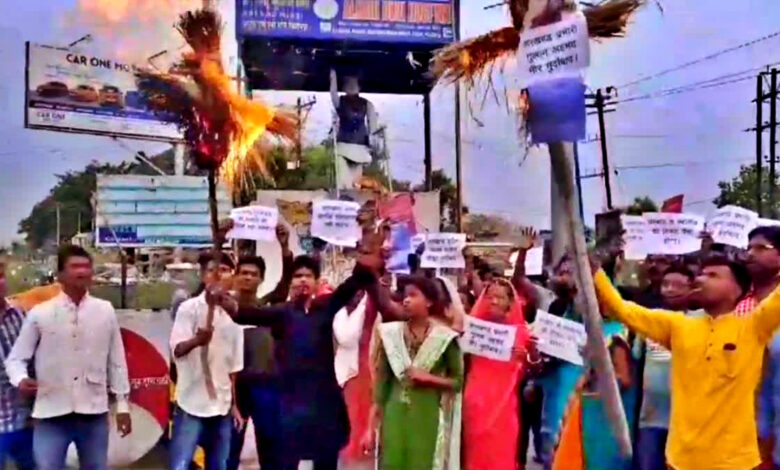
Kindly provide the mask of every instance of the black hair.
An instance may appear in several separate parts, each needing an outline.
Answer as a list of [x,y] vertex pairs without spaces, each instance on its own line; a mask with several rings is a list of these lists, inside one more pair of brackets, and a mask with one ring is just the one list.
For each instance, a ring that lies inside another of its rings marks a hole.
[[69,259],[75,257],[80,257],[87,258],[91,265],[93,261],[92,256],[82,247],[75,245],[64,245],[57,251],[57,267],[59,272],[63,271]]
[[320,278],[321,271],[319,263],[312,257],[308,255],[300,255],[294,259],[292,266],[292,270],[293,274],[297,271],[303,268],[310,269],[313,273],[316,280]]
[[568,253],[564,253],[555,264],[553,267],[553,273],[557,272],[561,267],[563,265],[568,262],[572,262],[572,256]]
[[237,272],[244,265],[252,265],[258,268],[259,272],[261,278],[265,276],[266,268],[265,260],[261,257],[255,256],[247,256],[239,258],[239,259],[236,265]]
[[744,296],[749,290],[752,284],[752,279],[746,267],[742,263],[732,260],[725,256],[721,255],[713,255],[702,262],[702,268],[718,266],[725,266],[729,268],[733,277],[741,289],[741,294],[740,298]]
[[687,277],[690,281],[694,280],[695,276],[693,272],[687,265],[680,262],[676,262],[664,271],[663,275],[664,277],[669,274],[679,274]]
[[775,249],[780,250],[780,227],[774,226],[759,226],[751,231],[748,236],[749,240],[757,236],[760,236],[768,240],[775,248]]
[[414,286],[421,291],[423,295],[432,305],[429,313],[433,316],[439,316],[443,315],[443,307],[439,290],[434,280],[424,276],[416,275],[406,277],[405,282],[405,287]]
[[[198,258],[198,263],[200,266],[201,270],[205,270],[214,258],[211,251],[207,251],[200,254]],[[220,252],[218,256],[218,260],[220,265],[226,265],[235,271],[235,264],[231,257],[225,253]]]
[[446,285],[443,280],[437,278],[436,280],[440,295],[440,300],[444,308],[446,308],[453,304],[453,300],[450,295]]

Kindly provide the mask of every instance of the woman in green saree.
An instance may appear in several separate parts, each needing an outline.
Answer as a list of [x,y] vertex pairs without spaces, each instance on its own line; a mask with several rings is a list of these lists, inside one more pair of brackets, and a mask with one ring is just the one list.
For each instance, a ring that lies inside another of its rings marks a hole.
[[430,319],[430,315],[440,308],[439,296],[436,285],[429,278],[411,277],[405,289],[403,308],[408,317],[406,322],[385,323],[380,326],[375,389],[375,402],[371,415],[371,424],[364,440],[364,450],[369,451],[374,448],[375,430],[379,430],[380,439],[379,468],[383,470],[460,470],[460,394],[463,378],[463,358],[456,339],[458,335],[455,331]]

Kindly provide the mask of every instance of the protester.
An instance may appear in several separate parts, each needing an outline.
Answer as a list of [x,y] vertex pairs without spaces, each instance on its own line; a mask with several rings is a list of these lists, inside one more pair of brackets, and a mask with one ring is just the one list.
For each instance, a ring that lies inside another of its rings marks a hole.
[[345,404],[334,371],[333,320],[337,312],[347,304],[357,292],[375,281],[375,276],[365,265],[358,263],[354,274],[338,287],[334,293],[326,296],[315,297],[315,291],[320,275],[320,265],[309,256],[299,256],[294,261],[289,303],[267,307],[240,307],[235,317],[237,323],[272,327],[277,346],[283,353],[277,357],[281,396],[281,424],[280,428],[281,448],[285,470],[296,469],[300,460],[313,460],[315,470],[337,469],[339,451],[347,442],[349,426]]
[[442,305],[442,308],[439,316],[433,318],[438,321],[459,333],[464,332],[464,324],[466,312],[456,285],[448,278],[444,276],[437,276],[436,281]]
[[408,321],[385,323],[380,326],[380,342],[374,407],[371,416],[371,424],[364,438],[364,446],[367,452],[374,448],[376,427],[381,426],[381,446],[379,468],[385,470],[410,469],[420,470],[437,468],[456,470],[460,468],[460,392],[463,380],[463,358],[456,340],[457,332],[431,319],[431,314],[441,308],[436,284],[425,277],[415,276],[408,279],[403,305]]
[[[24,394],[36,394],[32,417],[36,419],[33,445],[36,467],[42,470],[63,469],[65,462],[66,451],[71,443],[75,443],[81,467],[100,470],[107,468],[108,434],[108,389],[116,396],[117,425],[120,435],[126,436],[132,431],[127,395],[130,391],[125,354],[116,315],[110,303],[93,297],[89,293],[93,275],[92,257],[83,248],[69,245],[61,248],[57,255],[58,281],[62,288],[60,295],[33,308],[25,320],[18,338],[5,363],[10,382]],[[34,356],[36,379],[29,376],[29,365]]]
[[[636,460],[640,470],[666,470],[665,450],[669,427],[670,401],[670,372],[671,354],[668,350],[651,339],[639,342],[645,360],[643,373],[641,405],[638,424],[638,433],[636,449]],[[689,315],[702,315],[704,312],[689,312],[690,298],[693,286],[694,275],[686,265],[678,264],[668,268],[661,279],[660,292],[664,309],[683,312]]]
[[[244,369],[236,376],[236,401],[239,412],[244,420],[253,420],[256,447],[259,460],[265,470],[276,470],[281,468],[281,457],[279,451],[279,387],[276,372],[275,350],[272,330],[265,327],[250,327],[244,329]],[[289,247],[289,231],[282,224],[276,228],[277,239],[282,249],[282,275],[274,290],[263,298],[258,299],[257,292],[265,277],[266,265],[263,258],[250,256],[240,258],[237,264],[233,283],[234,297],[240,306],[253,307],[276,304],[285,301],[289,292],[293,257]],[[246,427],[238,428],[234,427],[227,470],[235,470],[239,467],[241,453],[245,442]]]
[[[12,460],[19,470],[33,470],[35,466],[33,454],[33,434],[31,424],[31,409],[30,402],[11,383],[4,364],[0,364],[0,468],[5,468],[6,461]],[[11,306],[7,301],[7,285],[5,273],[6,267],[6,260],[0,254],[0,358],[4,361],[8,356],[21,331],[25,315],[18,309]]]
[[[220,305],[219,297],[227,282],[221,276],[220,268],[229,258],[223,256],[219,263],[210,261],[203,274],[204,291],[198,296],[184,302],[180,307],[171,333],[170,344],[177,369],[176,409],[170,455],[170,469],[175,470],[187,470],[199,443],[204,447],[207,469],[226,470],[231,440],[231,426],[244,427],[243,419],[235,406],[233,388],[234,375],[243,368],[243,337],[241,329],[235,324]],[[204,369],[203,350],[208,347],[208,364],[214,389],[210,391]],[[213,324],[207,325],[208,310],[213,310]]]
[[675,470],[752,469],[760,463],[757,443],[754,394],[761,372],[761,360],[764,350],[780,323],[780,291],[775,290],[749,315],[741,319],[734,315],[735,306],[750,288],[750,277],[744,266],[724,258],[714,257],[703,263],[701,274],[696,278],[693,298],[705,311],[707,315],[698,317],[686,316],[679,312],[653,311],[622,299],[603,271],[594,271],[596,289],[605,310],[637,333],[655,341],[672,352],[671,382],[671,414],[666,456],[670,466]]
[[498,280],[489,286],[472,311],[472,316],[479,319],[514,326],[516,330],[513,357],[508,361],[501,361],[469,354],[464,396],[464,470],[514,470],[516,467],[520,429],[520,420],[518,400],[518,387],[530,365],[541,363],[526,325],[524,314],[524,301],[507,281]]

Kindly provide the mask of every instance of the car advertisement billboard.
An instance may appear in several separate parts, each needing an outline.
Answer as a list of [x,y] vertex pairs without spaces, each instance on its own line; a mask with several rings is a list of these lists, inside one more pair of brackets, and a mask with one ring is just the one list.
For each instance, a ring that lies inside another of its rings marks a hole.
[[111,58],[70,49],[27,43],[25,127],[60,131],[106,135],[141,139],[171,141],[181,140],[182,135],[175,123],[149,110],[141,93],[137,90],[134,73],[135,66]]
[[453,41],[453,10],[457,0],[256,0],[237,0],[237,33],[239,38],[256,36],[324,40],[349,40],[353,41],[406,43],[425,45],[443,45]]

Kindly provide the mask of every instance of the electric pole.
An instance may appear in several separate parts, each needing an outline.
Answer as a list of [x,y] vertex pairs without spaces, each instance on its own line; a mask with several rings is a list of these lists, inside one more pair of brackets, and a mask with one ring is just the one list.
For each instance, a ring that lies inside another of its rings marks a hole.
[[614,97],[615,88],[610,86],[603,91],[599,88],[595,94],[586,94],[585,97],[593,102],[586,104],[586,108],[596,109],[596,111],[590,112],[586,115],[598,114],[603,171],[607,205],[607,210],[612,210],[613,206],[608,155],[605,120],[604,115],[616,111],[614,108],[607,107],[616,103],[611,101]]
[[305,102],[299,97],[296,104],[296,112],[297,118],[296,122],[295,153],[295,161],[289,163],[292,163],[293,168],[300,168],[303,157],[303,138],[302,133],[304,124],[312,108],[316,103],[316,97],[312,98]]
[[777,85],[778,69],[773,68],[770,73],[770,88],[769,98],[770,102],[769,143],[769,193],[770,215],[773,219],[777,217],[776,202],[776,145],[777,123],[777,109],[778,89]]
[[763,154],[762,143],[763,145],[763,119],[762,115],[763,111],[763,77],[761,73],[757,77],[756,102],[756,171],[757,178],[756,191],[756,208],[759,216],[763,216],[762,192]]

